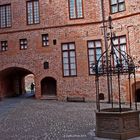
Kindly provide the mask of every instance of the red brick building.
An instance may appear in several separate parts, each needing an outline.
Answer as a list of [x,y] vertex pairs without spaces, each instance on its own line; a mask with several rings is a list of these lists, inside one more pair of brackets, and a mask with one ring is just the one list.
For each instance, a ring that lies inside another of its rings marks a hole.
[[[55,96],[60,100],[65,100],[69,97],[83,97],[87,100],[95,100],[95,78],[94,74],[91,70],[91,65],[100,55],[105,49],[105,45],[109,45],[105,38],[107,30],[103,30],[103,25],[107,26],[108,22],[107,21],[110,14],[112,16],[114,31],[116,35],[116,44],[121,48],[134,57],[136,64],[140,60],[139,56],[140,52],[140,0],[19,0],[0,0],[0,74],[0,94],[2,97],[15,95],[24,93],[25,88],[24,79],[28,74],[33,74],[35,83],[35,95],[38,99],[44,96]],[[124,93],[123,99],[128,100],[128,80],[125,76],[121,88]],[[139,69],[137,69],[137,95],[139,98],[140,84],[140,78]],[[107,90],[105,87],[106,83],[103,79],[101,91],[105,94],[105,100],[108,100]],[[114,86],[114,94],[117,87]],[[133,100],[135,97],[135,93],[133,93]],[[131,90],[133,91],[133,81]]]

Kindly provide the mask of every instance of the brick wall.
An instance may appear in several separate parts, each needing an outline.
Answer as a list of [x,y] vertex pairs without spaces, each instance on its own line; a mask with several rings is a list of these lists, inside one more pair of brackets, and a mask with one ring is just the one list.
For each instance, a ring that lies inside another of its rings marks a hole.
[[[53,77],[57,82],[57,95],[59,100],[65,100],[67,96],[84,96],[88,100],[95,100],[95,80],[94,76],[89,75],[88,65],[87,44],[87,40],[91,40],[102,39],[103,49],[104,51],[104,39],[102,27],[102,19],[101,4],[100,0],[93,1],[93,0],[83,0],[84,14],[84,19],[70,20],[69,18],[68,1],[62,0],[48,1],[50,0],[42,0],[39,2],[40,6],[40,24],[32,25],[27,25],[26,16],[26,2],[22,0],[6,0],[4,1],[0,0],[0,5],[4,4],[11,3],[12,11],[12,27],[10,28],[0,29],[0,41],[4,40],[8,40],[8,51],[4,52],[0,52],[0,74],[3,78],[3,72],[2,70],[13,67],[17,67],[22,68],[18,71],[24,72],[26,69],[30,73],[34,74],[35,78],[36,90],[36,97],[39,98],[41,97],[41,80],[46,77]],[[128,49],[135,58],[136,63],[140,60],[139,56],[140,48],[139,50],[140,44],[140,15],[139,17],[140,11],[139,0],[130,0],[126,2],[126,11],[112,14],[114,30],[118,36],[121,35],[126,35],[127,39],[127,43]],[[61,43],[65,43],[68,42],[75,42],[76,46],[77,72],[77,77],[63,77],[62,70],[62,64]],[[128,99],[128,88],[127,90],[128,83],[128,79],[125,77],[123,77],[122,89],[125,94],[123,95],[124,100]],[[19,39],[23,38],[27,38],[28,42],[28,50],[19,50]],[[45,33],[49,34],[49,44],[50,44],[47,48],[42,47],[42,40],[41,35]],[[105,0],[104,3],[105,19],[108,19],[110,12],[109,6],[109,2]],[[46,61],[50,62],[49,63],[49,69],[44,69],[42,64]],[[107,88],[101,88],[101,92],[105,93],[105,100],[107,100]],[[105,87],[106,83],[105,77],[101,83],[102,87]],[[56,39],[57,43],[56,45],[53,45],[53,40]],[[116,100],[118,97],[117,93],[114,92]],[[114,86],[114,91],[118,88]]]

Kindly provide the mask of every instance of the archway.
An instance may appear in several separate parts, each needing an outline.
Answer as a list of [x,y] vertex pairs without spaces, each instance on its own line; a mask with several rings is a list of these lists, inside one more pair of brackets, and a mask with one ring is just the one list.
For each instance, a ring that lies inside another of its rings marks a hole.
[[33,96],[35,93],[35,86],[34,82],[35,84],[34,75],[32,74],[28,74],[30,75],[25,76],[24,81],[25,85],[24,83],[25,86],[26,96]]
[[5,69],[1,71],[0,72],[0,92],[1,90],[0,95],[2,97],[12,97],[19,96],[25,94],[26,90],[24,89],[26,88],[25,81],[25,76],[30,75],[28,74],[33,74],[32,72],[26,69],[17,67],[12,67]]
[[136,92],[136,101],[139,102],[140,102],[140,89],[137,89]]
[[133,95],[132,98],[133,96],[133,101],[135,101],[140,102],[140,81],[137,81],[135,86],[135,84],[132,85],[132,91]]
[[41,82],[41,91],[42,95],[52,96],[56,96],[57,95],[56,90],[57,83],[55,79],[51,77],[48,77],[44,78]]

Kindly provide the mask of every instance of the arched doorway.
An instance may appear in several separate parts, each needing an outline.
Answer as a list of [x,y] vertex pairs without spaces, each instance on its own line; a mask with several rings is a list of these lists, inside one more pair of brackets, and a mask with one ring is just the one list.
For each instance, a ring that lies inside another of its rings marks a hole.
[[56,88],[57,84],[55,79],[51,77],[48,77],[44,78],[41,82],[41,91],[42,95],[51,96],[56,96],[57,95],[56,90]]
[[25,76],[26,76],[30,74],[34,74],[32,72],[26,69],[17,67],[12,67],[5,69],[1,71],[0,72],[0,92],[1,90],[0,95],[2,97],[13,97],[22,95],[26,93]]
[[[136,83],[132,85],[132,91],[133,95],[132,98],[133,96],[133,101],[135,101],[140,102],[140,81],[137,81]],[[135,86],[135,84],[136,84],[136,85]]]
[[136,101],[139,102],[140,102],[140,88],[136,90]]

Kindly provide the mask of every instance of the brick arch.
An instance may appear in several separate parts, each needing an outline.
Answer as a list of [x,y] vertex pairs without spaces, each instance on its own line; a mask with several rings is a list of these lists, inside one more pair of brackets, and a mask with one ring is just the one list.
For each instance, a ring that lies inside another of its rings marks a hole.
[[43,73],[39,75],[38,76],[39,79],[37,79],[41,82],[44,78],[49,77],[50,77],[56,80],[57,82],[57,75],[54,75],[46,73]]
[[25,79],[24,79],[26,75],[33,74],[33,75],[35,74],[31,71],[33,70],[28,69],[28,67],[24,65],[14,65],[10,64],[12,65],[7,65],[1,68],[3,69],[0,69],[0,89],[1,91],[0,96],[3,97],[9,97],[18,96],[25,93]]
[[55,80],[56,81],[58,80],[52,76],[47,76],[49,75],[41,77],[40,83],[43,79],[47,78],[51,78]]
[[30,67],[26,65],[20,64],[10,63],[12,64],[9,64],[5,65],[0,68],[0,72],[4,71],[4,70],[12,68],[17,68],[24,69],[30,72],[30,73],[35,74],[34,70],[32,69],[34,68],[30,68]]

